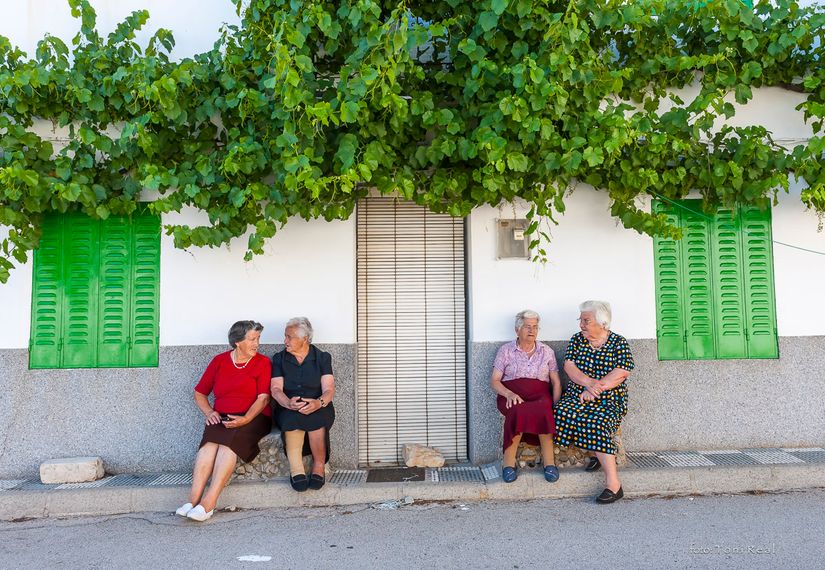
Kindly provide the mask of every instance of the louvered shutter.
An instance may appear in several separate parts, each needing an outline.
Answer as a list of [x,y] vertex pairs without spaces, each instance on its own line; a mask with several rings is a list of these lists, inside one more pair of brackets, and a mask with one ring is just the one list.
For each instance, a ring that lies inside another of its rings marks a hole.
[[[680,241],[655,237],[654,242],[655,278],[657,321],[657,335],[658,355],[661,360],[685,359],[685,325],[683,307],[684,292],[682,284],[681,245]],[[654,202],[654,212],[667,214],[669,222],[677,227],[681,224],[679,212],[661,202]]]
[[30,342],[30,369],[60,367],[62,346],[63,282],[63,268],[61,248],[63,241],[63,217],[58,215],[49,215],[44,218],[40,243],[34,255],[31,337]]
[[719,208],[713,218],[714,238],[712,242],[713,251],[715,316],[714,323],[717,346],[716,358],[742,358],[747,357],[745,325],[745,305],[742,268],[743,262],[741,234],[742,224],[738,209]]
[[97,362],[97,331],[99,228],[98,222],[83,215],[66,215],[64,224],[63,261],[63,283],[64,295],[63,318],[63,356],[61,366],[71,368],[94,367]]
[[132,301],[131,312],[131,347],[130,366],[137,367],[158,366],[159,338],[159,297],[160,221],[159,217],[146,213],[135,215],[132,221],[132,280],[131,297]]
[[763,212],[756,208],[742,207],[742,239],[744,255],[743,269],[746,304],[746,324],[748,332],[748,356],[752,358],[778,358],[778,352],[772,254],[771,211],[767,210]]
[[681,211],[683,234],[682,244],[683,262],[682,268],[683,276],[686,348],[686,357],[690,359],[708,359],[714,357],[713,296],[712,289],[711,224],[701,213],[701,203],[697,200],[687,200],[683,202],[688,208]]
[[100,249],[99,309],[98,322],[99,338],[98,365],[102,367],[124,367],[128,365],[129,351],[129,325],[131,309],[130,289],[131,279],[131,225],[129,219],[120,217],[112,217],[101,222]]
[[390,198],[370,198],[359,202],[357,216],[358,328],[358,370],[359,458],[362,463],[373,465],[400,463],[403,443],[418,443],[439,448],[448,460],[466,460],[466,371],[463,221],[443,214],[435,214],[420,206]]

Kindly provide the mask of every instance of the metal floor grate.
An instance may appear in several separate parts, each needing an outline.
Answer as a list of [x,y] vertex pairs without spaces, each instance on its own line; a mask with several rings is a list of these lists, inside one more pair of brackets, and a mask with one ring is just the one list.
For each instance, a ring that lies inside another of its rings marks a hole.
[[18,480],[0,480],[0,491],[11,490],[26,482],[23,478]]
[[780,464],[803,463],[803,460],[791,454],[778,449],[746,449],[742,452],[755,459],[758,463],[765,464]]
[[105,477],[104,478],[89,482],[69,483],[60,484],[55,488],[60,490],[71,489],[98,488],[107,485],[114,477]]
[[672,465],[659,457],[654,453],[643,453],[639,452],[635,453],[627,452],[627,457],[636,467],[643,468],[665,468],[672,467]]
[[367,477],[367,470],[335,470],[331,476],[330,483],[344,486],[365,484]]
[[164,474],[157,477],[149,482],[147,486],[165,486],[188,485],[192,484],[192,474],[188,473],[174,473],[170,474]]
[[480,469],[485,481],[489,481],[497,479],[501,477],[499,466],[497,463],[482,465]]
[[812,450],[810,451],[806,450],[804,451],[800,450],[791,452],[794,456],[798,458],[807,463],[825,463],[825,450]]
[[127,487],[132,486],[141,487],[149,485],[153,480],[157,478],[157,475],[148,475],[140,476],[132,474],[116,475],[110,479],[106,487]]
[[436,476],[433,480],[440,482],[484,482],[484,477],[481,470],[475,466],[458,466],[454,467],[445,467],[437,469],[427,470],[433,471]]
[[734,466],[757,465],[758,463],[755,459],[743,453],[735,451],[724,453],[709,453],[705,455],[714,465],[723,466]]
[[668,463],[673,467],[711,467],[716,465],[703,455],[696,453],[661,453],[657,456]]

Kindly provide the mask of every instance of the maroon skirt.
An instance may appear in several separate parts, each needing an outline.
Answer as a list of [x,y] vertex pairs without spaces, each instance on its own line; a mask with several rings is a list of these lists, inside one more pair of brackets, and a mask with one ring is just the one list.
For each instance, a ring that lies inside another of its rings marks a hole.
[[506,381],[505,386],[522,398],[524,402],[513,406],[507,410],[506,406],[507,400],[502,396],[497,396],[497,407],[504,417],[503,444],[503,450],[507,449],[516,435],[522,434],[521,441],[533,445],[540,445],[538,435],[548,434],[555,435],[555,427],[552,396],[550,390],[550,383],[535,379],[522,378]]
[[214,443],[228,447],[247,463],[253,461],[260,451],[259,442],[262,438],[269,434],[271,430],[271,418],[261,413],[254,418],[249,424],[236,428],[227,428],[221,423],[205,426],[199,448],[208,443]]

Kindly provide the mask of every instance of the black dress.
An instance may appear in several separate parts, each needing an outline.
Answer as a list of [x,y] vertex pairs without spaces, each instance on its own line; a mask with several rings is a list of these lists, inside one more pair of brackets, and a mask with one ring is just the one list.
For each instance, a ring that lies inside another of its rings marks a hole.
[[[272,356],[272,378],[283,377],[283,391],[288,398],[297,397],[316,399],[322,396],[321,376],[333,374],[330,354],[310,345],[309,351],[303,362],[299,364],[294,356],[284,349]],[[327,462],[330,456],[329,431],[335,419],[334,406],[331,402],[308,416],[275,404],[275,423],[282,433],[294,430],[314,431],[321,428],[326,428],[325,433],[327,457]],[[307,436],[305,437],[303,455],[311,455]]]

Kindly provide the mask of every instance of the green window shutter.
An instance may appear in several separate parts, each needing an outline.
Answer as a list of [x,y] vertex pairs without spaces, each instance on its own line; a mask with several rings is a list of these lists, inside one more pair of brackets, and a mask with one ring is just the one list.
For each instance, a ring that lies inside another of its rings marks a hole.
[[63,216],[50,215],[45,217],[42,228],[43,232],[39,247],[34,253],[34,272],[30,353],[30,368],[55,368],[61,365],[63,299],[62,278],[62,256],[61,252],[63,224]]
[[61,366],[74,368],[95,366],[97,362],[97,321],[99,224],[85,215],[67,215],[64,222],[63,259],[63,286],[64,294],[63,317],[63,357]]
[[[655,237],[654,242],[654,266],[656,295],[658,356],[661,360],[682,359],[686,358],[685,347],[685,326],[682,300],[684,296],[682,284],[681,255],[680,241]],[[657,200],[654,204],[654,213],[666,213],[671,224],[680,226],[679,212]]]
[[779,358],[777,336],[772,251],[771,210],[761,211],[756,208],[742,207],[742,240],[744,256],[744,278],[746,305],[746,316],[748,356],[752,358]]
[[[684,299],[686,354],[687,359],[709,359],[715,356],[713,316],[712,267],[711,243],[712,235],[710,222],[701,212],[701,202],[697,200],[685,200],[684,204],[690,209],[682,209],[681,214],[683,234],[682,244],[682,272],[685,295]],[[695,215],[691,210],[697,211]]]
[[158,216],[145,213],[135,215],[132,221],[132,272],[131,347],[130,366],[139,367],[157,366],[159,358],[159,300],[160,220]]
[[100,222],[100,258],[98,327],[99,335],[97,365],[101,367],[128,367],[131,306],[131,232],[131,225],[129,219],[120,217],[111,217]]
[[742,265],[743,259],[741,239],[742,223],[737,209],[719,208],[713,219],[714,232],[713,247],[714,287],[715,315],[714,324],[717,348],[716,358],[747,358],[745,323],[745,306]]

